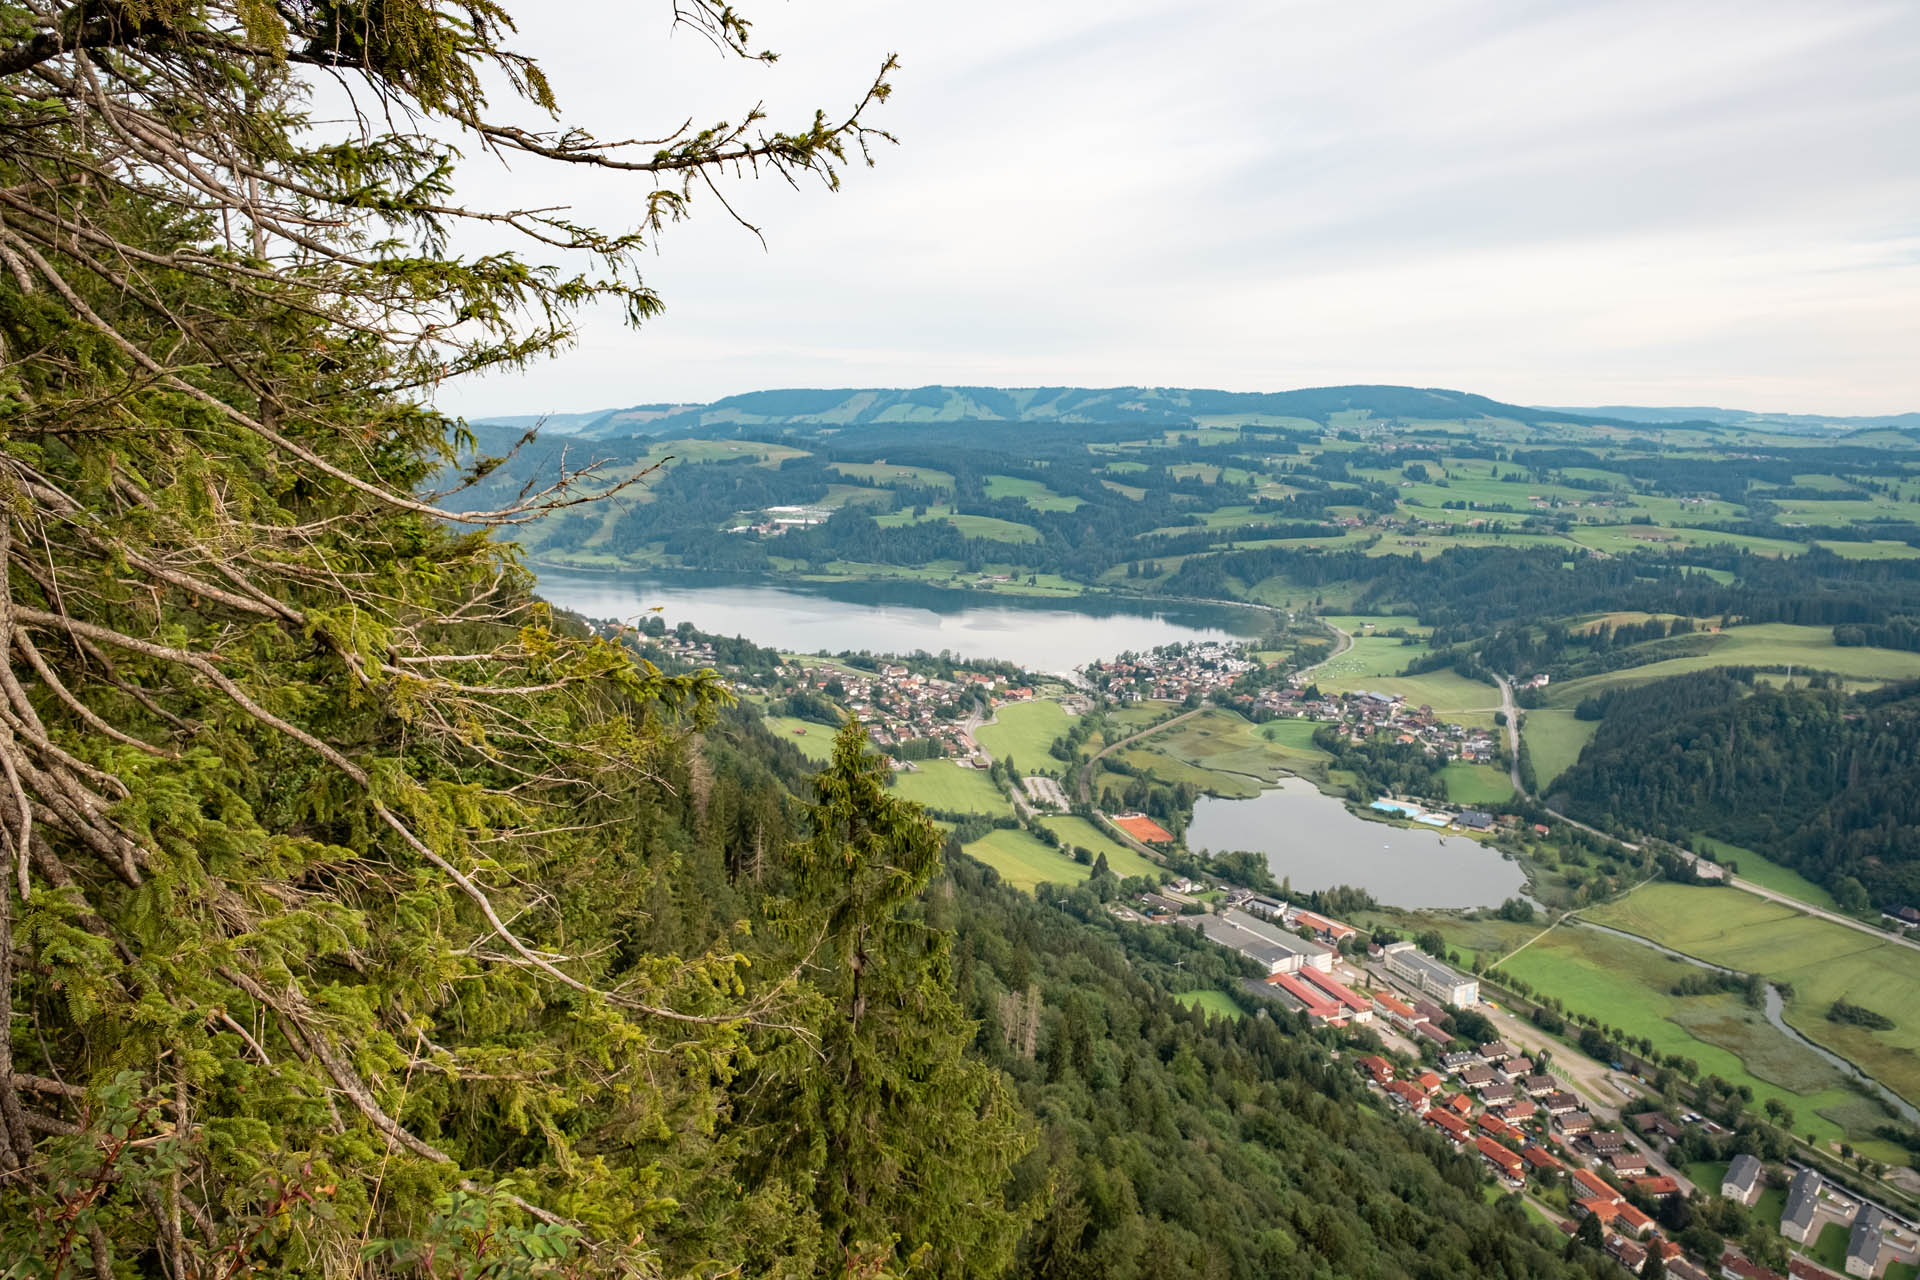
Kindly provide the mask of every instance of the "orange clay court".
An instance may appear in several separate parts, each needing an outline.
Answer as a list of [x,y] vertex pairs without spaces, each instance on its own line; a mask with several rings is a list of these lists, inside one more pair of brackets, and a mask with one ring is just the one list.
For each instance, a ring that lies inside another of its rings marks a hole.
[[1132,837],[1143,842],[1171,843],[1173,839],[1172,834],[1150,818],[1143,815],[1124,815],[1113,818],[1114,823]]

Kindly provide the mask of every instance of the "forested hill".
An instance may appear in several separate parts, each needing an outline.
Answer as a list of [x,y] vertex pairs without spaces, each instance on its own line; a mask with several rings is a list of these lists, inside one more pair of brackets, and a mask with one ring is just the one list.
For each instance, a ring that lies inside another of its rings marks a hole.
[[1684,841],[1695,832],[1709,834],[1784,862],[1830,888],[1847,908],[1920,901],[1920,685],[1904,684],[1853,697],[1831,689],[1778,689],[1717,670],[1617,690],[1581,708],[1582,715],[1605,715],[1590,746],[1556,785],[1571,813]]
[[[1141,387],[1120,388],[931,386],[909,389],[796,389],[756,391],[701,404],[645,404],[598,413],[564,413],[545,419],[546,429],[595,439],[683,434],[714,426],[844,426],[877,423],[1036,422],[1189,425],[1220,414],[1241,419],[1294,419],[1301,425],[1330,425],[1343,417],[1409,421],[1496,418],[1530,424],[1550,422],[1628,425],[1625,420],[1524,407],[1461,391],[1385,385],[1358,385],[1261,392]],[[476,419],[482,424],[523,427],[543,421],[534,416]]]

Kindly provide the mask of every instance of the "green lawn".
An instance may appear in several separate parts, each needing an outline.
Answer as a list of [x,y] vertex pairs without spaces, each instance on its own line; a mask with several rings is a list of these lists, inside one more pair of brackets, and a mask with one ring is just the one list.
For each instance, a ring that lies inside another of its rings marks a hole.
[[1482,765],[1456,760],[1441,770],[1449,801],[1462,805],[1499,804],[1510,800],[1514,793],[1509,774],[1504,769],[1491,765]]
[[764,722],[769,731],[783,740],[790,742],[811,760],[822,762],[830,756],[835,733],[833,729],[821,724],[783,716],[765,716]]
[[1210,1014],[1237,1020],[1244,1016],[1244,1011],[1224,992],[1213,989],[1197,989],[1175,994],[1173,998],[1188,1007],[1201,1009]]
[[1444,721],[1486,728],[1493,725],[1492,716],[1502,702],[1498,689],[1491,685],[1469,680],[1449,669],[1407,677],[1381,676],[1346,672],[1340,669],[1350,655],[1344,654],[1313,674],[1312,679],[1323,691],[1338,692],[1373,691],[1404,697],[1410,707],[1430,706],[1437,717]]
[[[1920,1020],[1912,1016],[1914,991],[1920,990],[1920,951],[1821,920],[1736,890],[1655,883],[1588,913],[1596,920],[1650,938],[1706,960],[1793,984],[1795,995],[1785,1011],[1787,1021],[1804,1034],[1854,1062],[1911,1101],[1920,1097]],[[1895,1028],[1881,1031],[1827,1021],[1825,1011],[1840,997],[1895,1018]]]
[[1091,868],[1078,863],[1047,846],[1023,829],[999,828],[963,848],[967,854],[993,867],[1009,885],[1030,893],[1041,883],[1072,885],[1084,880],[1091,874]]
[[1049,754],[1049,748],[1055,739],[1065,734],[1075,718],[1067,715],[1058,702],[1049,699],[1010,704],[998,708],[993,722],[981,726],[975,733],[976,740],[996,760],[1012,759],[1023,772],[1059,774],[1064,765]]
[[1351,646],[1312,673],[1313,681],[1323,689],[1341,691],[1367,686],[1365,681],[1396,675],[1414,660],[1425,656],[1429,651],[1424,641],[1416,640],[1409,645],[1404,639],[1377,634],[1363,634],[1349,630],[1353,637]]
[[1848,1227],[1836,1222],[1829,1222],[1823,1228],[1813,1247],[1807,1251],[1814,1261],[1844,1275],[1845,1258],[1850,1232]]
[[1827,910],[1838,910],[1838,904],[1827,889],[1807,879],[1798,872],[1774,862],[1751,850],[1697,834],[1692,842],[1696,849],[1719,861],[1737,864],[1737,875],[1762,887]]
[[1542,707],[1522,712],[1522,734],[1534,771],[1536,784],[1542,793],[1549,791],[1554,780],[1577,760],[1580,753],[1598,730],[1600,722],[1578,720],[1571,709]]
[[1118,841],[1084,818],[1070,815],[1061,815],[1039,819],[1043,825],[1056,833],[1067,845],[1085,848],[1095,855],[1106,854],[1110,870],[1123,879],[1138,876],[1148,876],[1157,879],[1163,874],[1160,865]]
[[962,767],[952,761],[935,760],[920,763],[918,770],[894,774],[894,790],[897,795],[941,811],[985,814],[991,816],[1012,816],[1011,802],[995,787],[985,771]]

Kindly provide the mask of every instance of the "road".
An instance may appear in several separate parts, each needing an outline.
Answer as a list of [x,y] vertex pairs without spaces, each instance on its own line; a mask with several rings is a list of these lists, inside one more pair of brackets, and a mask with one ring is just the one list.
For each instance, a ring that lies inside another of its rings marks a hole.
[[1353,636],[1348,632],[1322,619],[1321,623],[1334,632],[1339,639],[1335,649],[1319,662],[1307,666],[1294,673],[1295,677],[1305,675],[1326,665],[1349,650],[1353,644]]
[[1523,797],[1530,795],[1522,783],[1519,766],[1520,756],[1519,724],[1517,708],[1510,681],[1495,674],[1494,679],[1502,694],[1502,704],[1510,763],[1510,779],[1516,795]]

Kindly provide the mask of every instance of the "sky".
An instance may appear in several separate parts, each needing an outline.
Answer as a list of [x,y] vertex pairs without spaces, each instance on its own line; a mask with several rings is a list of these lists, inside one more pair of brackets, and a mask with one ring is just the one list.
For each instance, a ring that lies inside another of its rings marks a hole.
[[[971,0],[966,4],[746,0],[756,45],[782,53],[774,66],[730,61],[655,4],[519,1],[520,47],[540,59],[560,93],[564,120],[607,136],[660,136],[685,118],[709,124],[764,101],[775,125],[845,110],[889,52],[901,56],[892,99],[871,118],[900,139],[845,175],[840,191],[742,177],[722,185],[728,200],[764,231],[765,247],[708,197],[660,238],[644,270],[668,309],[636,332],[611,313],[586,313],[574,348],[523,373],[462,380],[441,389],[441,407],[473,416],[576,411],[784,387],[912,386],[935,383],[1189,386],[1251,391],[1358,382],[1450,387],[1530,404],[1714,405],[1772,411],[1868,414],[1920,410],[1920,4],[1880,3],[1372,0],[1365,4]],[[458,186],[473,201],[555,204],[608,228],[631,223],[643,180],[472,158]]]

